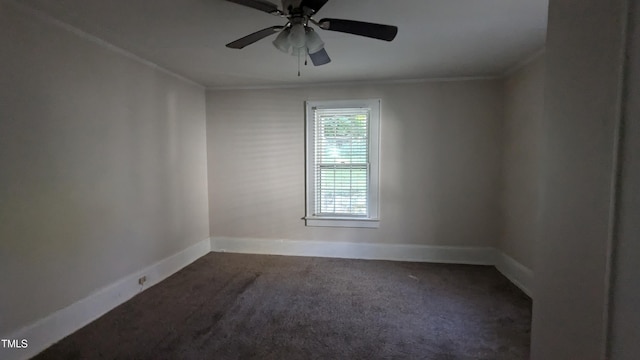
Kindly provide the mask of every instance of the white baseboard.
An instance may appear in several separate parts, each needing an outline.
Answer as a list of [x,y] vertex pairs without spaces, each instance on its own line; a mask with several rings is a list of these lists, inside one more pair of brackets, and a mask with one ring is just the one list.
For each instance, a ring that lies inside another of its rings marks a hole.
[[211,250],[215,252],[225,252],[276,255],[324,257],[360,259],[448,263],[490,265],[495,265],[495,249],[490,247],[467,247],[389,244],[356,243],[344,242],[310,241],[222,237],[211,237]]
[[497,252],[495,267],[506,277],[531,298],[533,294],[532,292],[533,278],[534,275],[532,270],[526,267],[509,256],[501,252]]
[[[129,299],[140,292],[158,283],[209,252],[211,243],[210,239],[205,239],[144,269],[123,278],[99,290],[85,298],[71,305],[10,334],[1,338],[6,339],[25,339],[29,342],[27,348],[15,349],[0,348],[1,359],[14,360],[27,359],[34,356],[51,345],[88,324]],[[147,280],[143,289],[138,283],[138,279],[142,276],[146,276]]]
[[239,238],[229,237],[211,237],[211,252],[224,252],[275,255],[304,256],[403,261],[485,265],[492,265],[530,297],[532,296],[531,288],[533,280],[533,272],[526,267],[507,255],[492,247],[469,247],[387,244],[355,243],[318,241],[304,241],[273,239]]

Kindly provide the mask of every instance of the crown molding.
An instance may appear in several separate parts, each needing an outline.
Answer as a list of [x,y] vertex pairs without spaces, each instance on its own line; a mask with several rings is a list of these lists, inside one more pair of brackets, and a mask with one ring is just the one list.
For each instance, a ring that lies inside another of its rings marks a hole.
[[240,90],[254,90],[277,89],[290,89],[312,87],[358,86],[369,85],[382,85],[405,84],[410,84],[436,82],[476,81],[482,81],[497,80],[502,78],[502,76],[494,76],[472,76],[450,77],[419,78],[411,79],[397,79],[383,80],[361,81],[329,82],[313,82],[301,84],[285,84],[234,86],[217,86],[207,87],[206,90],[211,91]]
[[200,88],[201,89],[207,89],[204,85],[184,76],[167,69],[149,60],[143,58],[129,51],[119,47],[94,35],[86,32],[39,10],[14,0],[1,0],[1,2],[13,7],[16,10],[31,16],[51,25],[69,32],[79,37],[111,51],[149,67],[153,69]]
[[545,54],[546,49],[543,45],[543,47],[537,50],[522,60],[516,63],[504,72],[501,77],[506,78],[512,75],[524,67],[537,60]]

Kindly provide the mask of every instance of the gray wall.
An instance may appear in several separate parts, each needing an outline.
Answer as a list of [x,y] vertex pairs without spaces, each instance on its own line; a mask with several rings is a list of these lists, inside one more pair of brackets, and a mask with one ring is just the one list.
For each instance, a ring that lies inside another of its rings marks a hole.
[[0,152],[0,282],[3,286],[0,297],[0,334],[5,334],[65,307],[124,276],[135,272],[208,237],[208,216],[206,170],[205,100],[204,90],[15,9],[0,2]]
[[500,247],[502,251],[529,269],[533,268],[534,245],[537,238],[537,227],[540,157],[540,126],[543,118],[544,94],[544,56],[541,55],[505,79],[504,100],[504,116],[503,184],[501,197],[503,214]]
[[[467,81],[463,82],[444,82],[254,90],[209,91],[207,95],[207,122],[209,175],[210,223],[212,236],[381,243],[476,246],[496,246],[499,234],[499,199],[501,151],[502,85],[500,81]],[[305,214],[304,175],[304,100],[354,99],[379,97],[382,101],[381,124],[381,220],[379,229],[318,228],[306,227],[301,219]]]
[[617,131],[619,123],[619,99],[621,91],[623,37],[625,12],[623,0],[551,0],[549,8],[548,36],[546,45],[545,110],[542,126],[541,189],[540,200],[541,217],[534,266],[535,275],[532,335],[532,360],[576,359],[586,360],[603,358],[605,346],[609,258],[612,224],[611,220]]
[[628,72],[626,79],[628,88],[625,97],[624,127],[621,155],[622,163],[618,209],[619,214],[617,248],[615,252],[615,265],[613,269],[611,329],[610,360],[628,360],[637,359],[640,353],[640,312],[638,308],[640,301],[640,268],[638,264],[640,257],[640,99],[640,5],[635,1],[631,21],[632,26],[627,39],[631,41],[629,45]]

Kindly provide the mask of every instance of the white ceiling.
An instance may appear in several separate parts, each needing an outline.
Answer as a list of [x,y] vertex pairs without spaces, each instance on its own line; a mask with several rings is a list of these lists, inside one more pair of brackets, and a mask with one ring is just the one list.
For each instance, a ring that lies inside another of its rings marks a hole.
[[297,58],[280,52],[271,43],[273,36],[240,50],[228,49],[225,44],[250,33],[274,25],[284,25],[284,19],[221,0],[24,0],[21,2],[167,69],[208,87],[234,87],[284,85],[306,83],[323,83],[459,77],[497,76],[543,47],[546,33],[548,0],[330,0],[315,18],[331,17],[382,23],[399,26],[398,36],[392,43],[336,32],[318,30],[332,59],[330,64],[319,67],[302,67],[302,77],[297,77]]

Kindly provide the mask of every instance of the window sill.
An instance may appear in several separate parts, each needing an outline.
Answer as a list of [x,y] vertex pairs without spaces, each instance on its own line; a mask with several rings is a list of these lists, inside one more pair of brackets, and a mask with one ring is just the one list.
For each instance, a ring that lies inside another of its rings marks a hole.
[[337,227],[360,228],[379,228],[379,219],[348,218],[332,217],[305,217],[306,226],[315,227]]

